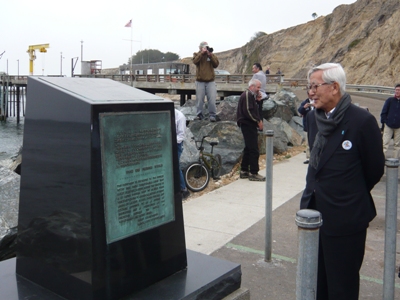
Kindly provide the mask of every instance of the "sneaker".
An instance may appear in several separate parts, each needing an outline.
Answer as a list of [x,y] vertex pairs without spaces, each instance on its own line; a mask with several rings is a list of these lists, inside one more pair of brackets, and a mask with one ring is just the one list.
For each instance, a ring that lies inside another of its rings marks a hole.
[[249,178],[249,173],[245,171],[240,171],[240,177],[241,179],[245,179]]
[[214,116],[210,116],[210,122],[216,122],[216,117]]
[[249,179],[251,181],[265,181],[266,179],[265,177],[258,174],[249,174],[248,180]]
[[204,118],[202,114],[200,114],[196,116],[194,120],[202,120]]
[[309,160],[307,158],[307,160],[302,163],[306,164],[309,164]]
[[187,199],[190,195],[190,192],[186,189],[187,190],[183,190],[181,191],[183,200]]

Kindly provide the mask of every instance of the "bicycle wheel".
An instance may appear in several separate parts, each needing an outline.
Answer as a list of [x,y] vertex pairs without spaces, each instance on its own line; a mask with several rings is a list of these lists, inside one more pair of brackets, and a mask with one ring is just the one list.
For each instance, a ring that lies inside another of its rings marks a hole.
[[184,174],[185,174],[184,178],[188,189],[194,192],[196,192],[204,190],[207,186],[209,182],[210,177],[208,169],[203,165],[197,162],[189,165],[186,170]]
[[213,179],[218,179],[221,174],[222,164],[222,160],[220,155],[219,154],[215,154],[214,157],[211,162],[212,168],[212,173]]

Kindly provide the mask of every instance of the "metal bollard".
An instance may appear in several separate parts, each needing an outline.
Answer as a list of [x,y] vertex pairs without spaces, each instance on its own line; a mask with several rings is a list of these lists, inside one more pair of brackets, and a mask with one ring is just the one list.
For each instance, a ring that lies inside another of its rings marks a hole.
[[298,227],[299,244],[298,259],[296,283],[296,300],[309,300],[316,299],[317,283],[318,252],[319,242],[319,229],[322,224],[322,218],[321,213],[315,210],[307,209],[297,211],[295,220]]
[[266,195],[265,214],[265,218],[266,222],[265,227],[265,256],[264,260],[267,262],[271,261],[272,236],[272,188],[273,166],[273,144],[274,130],[267,130],[266,133]]
[[383,289],[383,300],[393,300],[395,295],[394,290],[395,286],[396,252],[397,215],[397,206],[398,198],[397,200],[398,186],[398,172],[399,160],[397,159],[391,158],[386,160],[386,197],[385,220],[385,237],[384,266]]

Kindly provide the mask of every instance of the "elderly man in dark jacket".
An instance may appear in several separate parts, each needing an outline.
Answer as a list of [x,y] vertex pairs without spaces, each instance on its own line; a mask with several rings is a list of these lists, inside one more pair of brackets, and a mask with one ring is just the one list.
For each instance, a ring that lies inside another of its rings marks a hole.
[[259,168],[258,159],[259,161],[258,136],[258,130],[263,130],[263,124],[262,119],[259,114],[257,99],[260,100],[262,96],[260,92],[261,82],[256,79],[251,79],[249,82],[249,88],[241,94],[237,109],[237,123],[241,130],[244,138],[245,146],[243,153],[243,156],[241,164],[240,178],[247,178],[251,181],[265,181],[265,177],[258,174]]
[[380,130],[375,118],[366,110],[351,103],[351,97],[345,92],[346,76],[341,64],[327,63],[310,69],[308,76],[310,95],[314,102],[315,109],[307,114],[307,130],[311,152],[309,165],[306,180],[306,186],[301,199],[300,208],[316,209],[322,214],[323,224],[320,229],[318,267],[317,292],[317,300],[358,300],[359,290],[359,271],[363,262],[367,229],[371,220],[376,216],[376,210],[371,194],[371,190],[380,179],[384,172],[385,161],[382,146],[382,140]]

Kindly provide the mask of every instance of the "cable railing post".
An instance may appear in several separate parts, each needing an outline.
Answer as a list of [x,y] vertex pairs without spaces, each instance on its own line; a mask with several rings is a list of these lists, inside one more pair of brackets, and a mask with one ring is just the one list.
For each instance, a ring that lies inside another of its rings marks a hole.
[[296,300],[311,300],[316,299],[317,285],[318,252],[319,242],[319,229],[322,225],[322,218],[321,213],[315,210],[307,209],[297,211],[295,221],[298,228],[298,240],[299,238],[296,284]]
[[398,191],[398,173],[399,159],[390,158],[385,161],[386,169],[386,197],[385,220],[385,236],[384,259],[383,295],[383,300],[393,300],[395,295],[394,286],[395,288],[396,251],[397,216],[397,205],[398,201],[397,197]]
[[273,168],[273,148],[274,130],[267,130],[265,134],[266,136],[266,193],[265,216],[265,221],[266,219],[265,228],[265,256],[264,260],[267,262],[271,261],[272,236],[272,190]]

